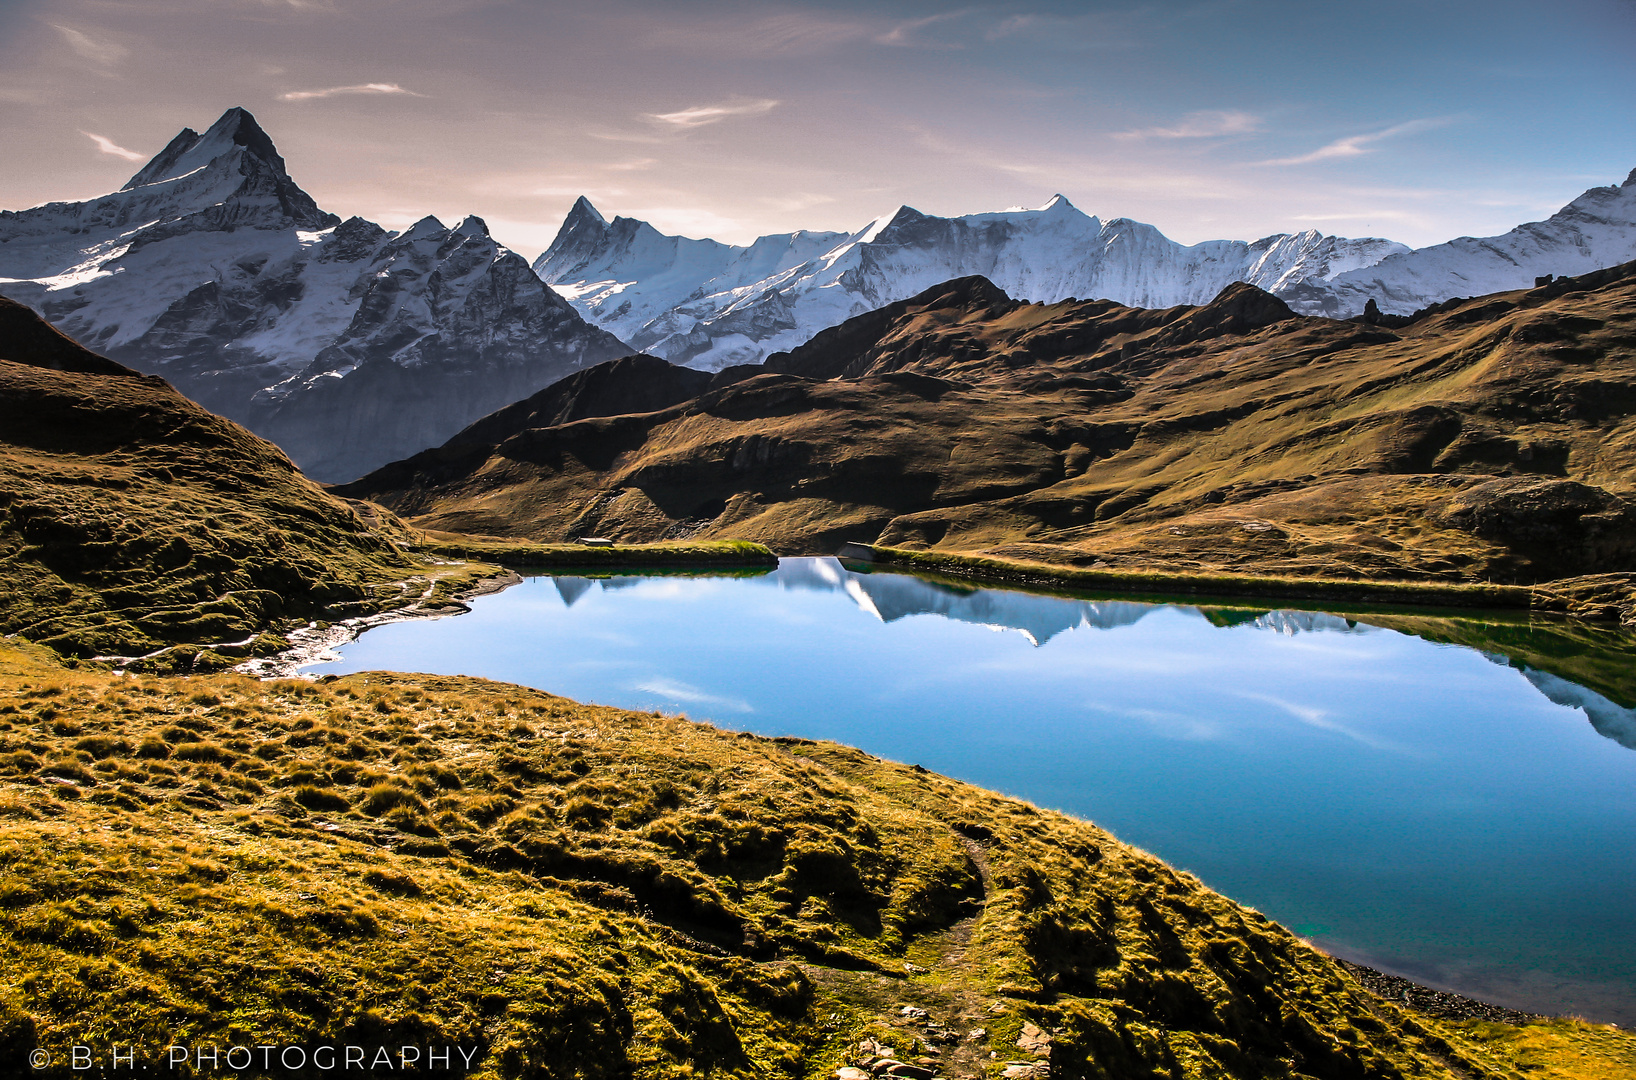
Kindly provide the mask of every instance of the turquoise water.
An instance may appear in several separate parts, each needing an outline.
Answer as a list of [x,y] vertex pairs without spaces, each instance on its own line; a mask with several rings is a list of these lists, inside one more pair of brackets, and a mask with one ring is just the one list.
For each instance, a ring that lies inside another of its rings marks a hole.
[[733,729],[835,740],[1088,818],[1275,918],[1335,954],[1512,1007],[1636,1024],[1636,713],[1551,674],[1508,666],[1503,657],[1312,612],[1210,613],[1186,606],[1067,599],[995,589],[956,588],[901,574],[849,572],[833,559],[784,559],[777,572],[758,577],[539,577],[480,600],[460,618],[391,624],[370,631],[312,674],[382,669],[490,676],[601,704],[680,712]]

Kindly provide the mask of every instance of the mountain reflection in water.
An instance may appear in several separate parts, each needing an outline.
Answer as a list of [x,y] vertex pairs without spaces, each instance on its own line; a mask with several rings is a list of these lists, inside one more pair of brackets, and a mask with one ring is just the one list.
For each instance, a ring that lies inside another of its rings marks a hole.
[[[1287,635],[1317,632],[1357,634],[1378,633],[1384,630],[1350,617],[1322,612],[1288,609],[1258,610],[1116,600],[1090,600],[948,583],[895,572],[854,572],[833,558],[783,559],[776,570],[748,580],[782,589],[845,593],[864,612],[888,624],[914,615],[932,615],[1002,631],[1016,631],[1038,648],[1065,632],[1084,627],[1102,631],[1131,626],[1157,611],[1168,610],[1224,627],[1246,626]],[[1598,733],[1630,749],[1636,749],[1636,709],[1625,707],[1592,689],[1504,653],[1485,652],[1495,663],[1516,667],[1534,688],[1554,703],[1583,712]],[[613,590],[635,587],[649,578],[637,576],[588,577],[554,576],[552,580],[565,605],[571,608],[594,588]],[[1416,632],[1399,617],[1394,628]]]

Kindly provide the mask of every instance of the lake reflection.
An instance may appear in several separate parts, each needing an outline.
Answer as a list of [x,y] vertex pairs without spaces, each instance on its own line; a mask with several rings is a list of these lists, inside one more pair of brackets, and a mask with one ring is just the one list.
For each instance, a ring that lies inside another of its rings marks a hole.
[[1636,714],[1617,701],[1629,663],[1623,641],[1597,649],[1558,630],[1394,614],[1357,616],[1061,597],[950,585],[895,573],[853,573],[832,559],[790,559],[763,577],[541,577],[477,602],[469,616],[378,627],[313,674],[384,668],[484,675],[604,704],[684,712],[735,729],[833,739],[1089,818],[1342,955],[1507,1005],[1636,1024]]

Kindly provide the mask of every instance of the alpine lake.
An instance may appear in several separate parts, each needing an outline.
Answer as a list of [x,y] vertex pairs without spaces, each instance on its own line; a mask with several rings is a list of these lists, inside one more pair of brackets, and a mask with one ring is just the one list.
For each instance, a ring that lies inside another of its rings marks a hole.
[[885,571],[825,558],[789,558],[769,573],[540,575],[474,602],[468,615],[384,624],[339,649],[339,659],[303,669],[315,676],[382,669],[472,675],[522,684],[592,703],[684,714],[728,729],[836,741],[1089,819],[1277,920],[1329,953],[1430,985],[1521,1010],[1636,1026],[1636,649],[1636,634],[1520,615],[1396,608],[1271,609],[1242,601],[1034,593]]

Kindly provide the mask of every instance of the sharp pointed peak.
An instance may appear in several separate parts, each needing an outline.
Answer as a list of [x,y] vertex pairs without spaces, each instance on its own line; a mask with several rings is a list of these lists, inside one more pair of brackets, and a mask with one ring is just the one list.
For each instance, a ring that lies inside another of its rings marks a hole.
[[567,217],[568,220],[576,221],[581,220],[588,220],[600,225],[607,226],[607,220],[595,207],[586,196],[582,195],[576,199]]
[[1627,178],[1620,187],[1631,187],[1636,186],[1636,169],[1633,169]]
[[227,109],[203,136],[205,140],[218,137],[244,147],[266,160],[281,160],[270,138],[248,110],[239,106]]
[[270,138],[248,110],[237,106],[227,110],[202,134],[186,127],[123,186],[129,189],[173,179],[198,169],[237,148],[242,148],[271,167],[280,178],[288,179],[285,163]]
[[484,219],[476,215],[468,215],[455,227],[454,232],[469,237],[489,238],[490,234]]

